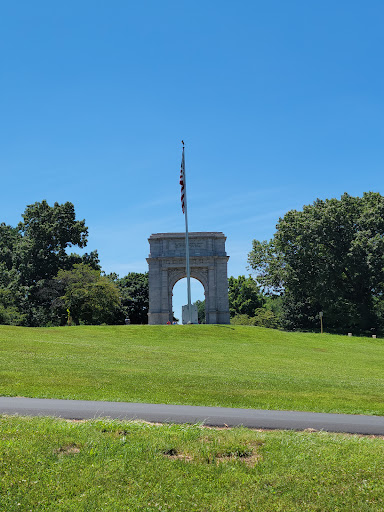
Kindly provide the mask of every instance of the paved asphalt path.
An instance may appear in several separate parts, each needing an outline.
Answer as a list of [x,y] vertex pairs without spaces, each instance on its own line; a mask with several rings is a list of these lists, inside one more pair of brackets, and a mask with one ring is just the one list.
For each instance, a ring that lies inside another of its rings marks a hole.
[[128,420],[139,419],[151,422],[176,423],[200,423],[210,426],[227,426],[231,427],[242,425],[249,428],[303,430],[308,428],[333,432],[340,432],[371,435],[384,435],[384,417],[356,415],[267,410],[241,409],[214,407],[156,404],[92,401],[27,398],[19,397],[0,397],[0,414],[32,416],[52,416],[70,419],[89,419],[103,417]]

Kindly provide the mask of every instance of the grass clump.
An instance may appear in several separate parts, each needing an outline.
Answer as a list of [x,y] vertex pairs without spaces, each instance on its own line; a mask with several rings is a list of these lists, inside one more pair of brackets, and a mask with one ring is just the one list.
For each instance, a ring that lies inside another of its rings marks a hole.
[[362,512],[382,511],[384,507],[384,439],[317,432],[265,432],[242,429],[209,429],[196,425],[154,425],[136,422],[129,423],[104,420],[84,422],[71,422],[49,418],[0,417],[0,509],[8,512],[21,511],[149,511],[284,511],[333,511],[358,510]]
[[29,328],[0,326],[0,395],[33,397],[179,404],[366,414],[384,415],[384,342],[379,339],[305,333],[294,333],[256,327],[200,325],[193,326],[89,326],[50,328]]

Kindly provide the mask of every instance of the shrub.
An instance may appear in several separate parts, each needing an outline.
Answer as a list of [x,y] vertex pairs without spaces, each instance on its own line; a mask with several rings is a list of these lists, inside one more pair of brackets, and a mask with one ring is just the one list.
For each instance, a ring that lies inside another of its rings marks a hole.
[[265,308],[257,308],[255,311],[255,316],[253,317],[254,323],[253,325],[269,328],[279,328],[279,322],[278,318],[273,311],[269,310]]
[[230,322],[234,325],[255,325],[254,322],[254,318],[249,316],[245,314],[238,314],[231,318]]

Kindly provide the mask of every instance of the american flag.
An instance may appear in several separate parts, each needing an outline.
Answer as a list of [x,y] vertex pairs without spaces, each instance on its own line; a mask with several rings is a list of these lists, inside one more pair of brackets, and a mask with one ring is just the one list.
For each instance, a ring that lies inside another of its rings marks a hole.
[[184,148],[183,146],[182,157],[180,175],[181,194],[181,198],[182,210],[185,215],[185,167],[184,152]]

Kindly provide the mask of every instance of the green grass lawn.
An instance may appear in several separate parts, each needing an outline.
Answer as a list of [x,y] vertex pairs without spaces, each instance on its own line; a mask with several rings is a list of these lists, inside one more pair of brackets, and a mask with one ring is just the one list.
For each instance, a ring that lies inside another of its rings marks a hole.
[[300,333],[291,333],[246,326],[200,326],[107,326],[48,328],[28,328],[0,326],[0,395],[181,404],[373,414],[384,415],[384,341],[379,339]]
[[241,429],[218,430],[188,425],[155,425],[101,420],[89,422],[70,422],[49,418],[0,417],[0,510],[8,512],[22,511],[109,512],[127,511],[222,512],[252,511],[269,512],[351,511],[366,512],[384,511],[384,439],[315,432],[264,432]]

